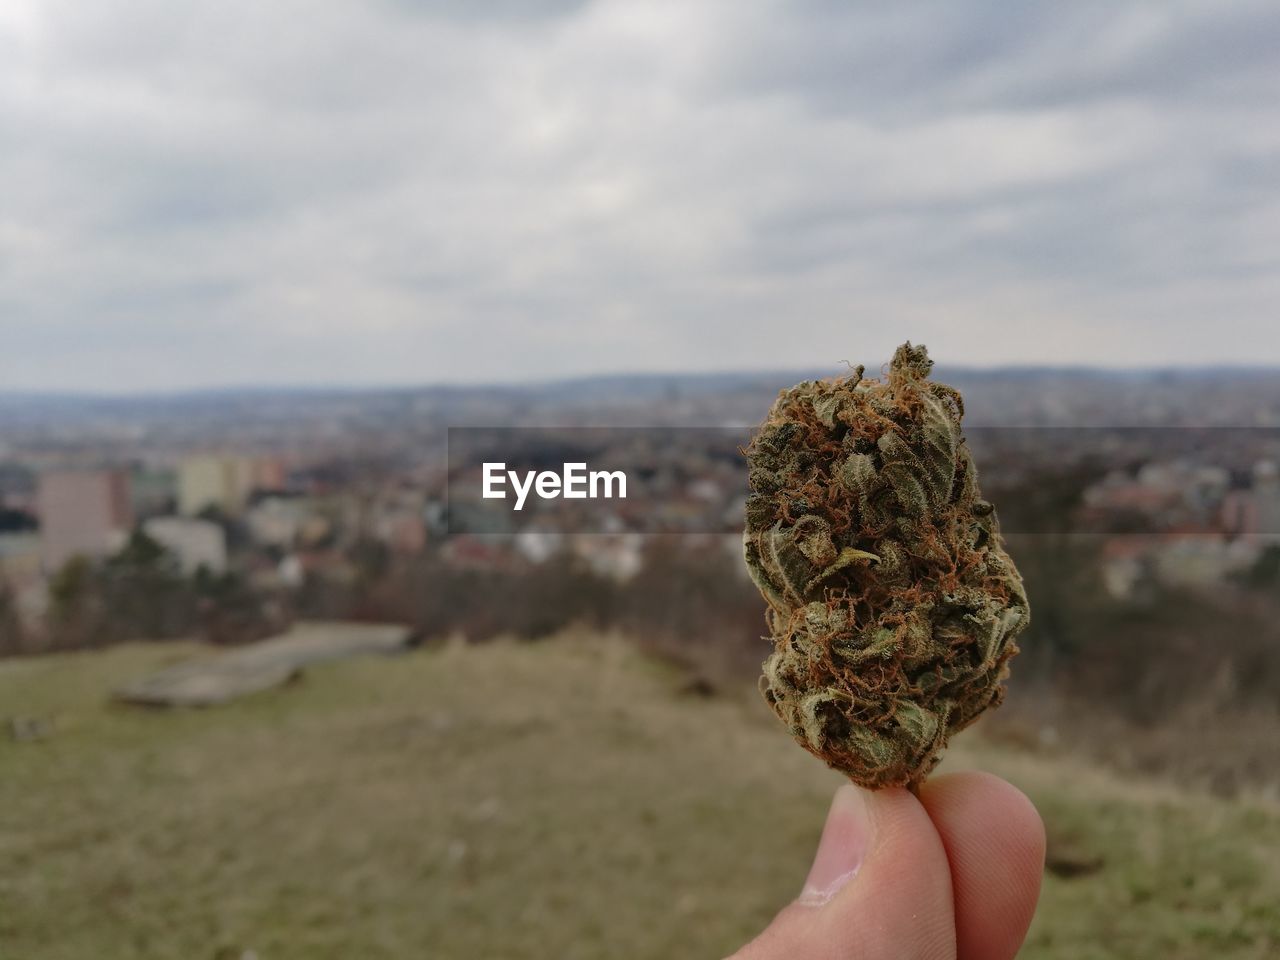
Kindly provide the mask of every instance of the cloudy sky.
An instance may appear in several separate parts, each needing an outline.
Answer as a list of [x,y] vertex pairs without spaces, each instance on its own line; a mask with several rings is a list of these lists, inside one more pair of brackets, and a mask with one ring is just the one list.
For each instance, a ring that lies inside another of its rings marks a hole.
[[883,361],[901,339],[923,340],[943,363],[1280,364],[1280,16],[1273,2],[861,3],[848,0],[475,0],[208,0],[5,0],[0,6],[0,389],[156,390],[238,384],[362,384],[521,380],[613,371],[772,368]]

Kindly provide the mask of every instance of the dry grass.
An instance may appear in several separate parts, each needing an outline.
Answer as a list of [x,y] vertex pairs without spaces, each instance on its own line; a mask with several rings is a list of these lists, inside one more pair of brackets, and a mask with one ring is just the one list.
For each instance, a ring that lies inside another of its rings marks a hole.
[[[0,958],[220,958],[254,949],[262,960],[296,957],[573,958],[718,957],[757,931],[798,888],[836,778],[794,746],[755,698],[738,692],[709,699],[680,693],[683,677],[614,640],[571,638],[543,644],[459,647],[311,668],[302,683],[216,710],[166,713],[109,705],[112,685],[191,652],[188,647],[140,647],[0,664],[0,715],[54,717],[55,735],[37,743],[0,742]],[[1266,805],[1231,804],[1162,787],[1127,784],[1065,758],[1037,757],[967,737],[949,766],[983,765],[1017,782],[1040,804],[1063,856],[1105,859],[1099,872],[1072,880],[1050,879],[1026,957],[1265,957],[1280,945],[1280,814]]]

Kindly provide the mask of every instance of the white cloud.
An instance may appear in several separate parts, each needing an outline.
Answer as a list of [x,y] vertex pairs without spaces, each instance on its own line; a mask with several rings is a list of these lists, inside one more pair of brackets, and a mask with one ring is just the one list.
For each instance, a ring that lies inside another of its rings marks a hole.
[[909,336],[951,362],[1280,362],[1280,338],[1265,335],[1277,291],[1280,231],[1275,208],[1280,130],[1267,96],[1280,70],[1259,53],[1275,33],[1264,4],[1184,3],[969,5],[623,3],[468,4],[163,3],[156,0],[9,2],[0,25],[0,387],[126,389],[231,383],[421,382],[437,379],[529,378],[610,370],[781,366],[879,358]]

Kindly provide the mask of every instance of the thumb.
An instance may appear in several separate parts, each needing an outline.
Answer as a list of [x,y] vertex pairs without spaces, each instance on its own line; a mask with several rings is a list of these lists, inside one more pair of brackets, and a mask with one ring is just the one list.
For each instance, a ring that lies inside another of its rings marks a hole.
[[902,788],[870,792],[847,784],[836,792],[815,858],[802,892],[759,937],[734,956],[740,960],[831,960],[844,957],[862,960],[949,960],[957,955],[950,872],[945,848],[923,805]]

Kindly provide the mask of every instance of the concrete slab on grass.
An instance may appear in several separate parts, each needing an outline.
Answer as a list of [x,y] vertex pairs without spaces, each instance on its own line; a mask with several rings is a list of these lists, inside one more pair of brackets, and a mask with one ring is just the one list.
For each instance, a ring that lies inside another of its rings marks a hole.
[[115,690],[116,698],[126,702],[155,706],[213,706],[284,684],[297,675],[309,664],[370,654],[392,654],[402,652],[411,645],[411,628],[401,625],[369,624],[340,621],[300,621],[285,634],[210,657],[184,662]]

